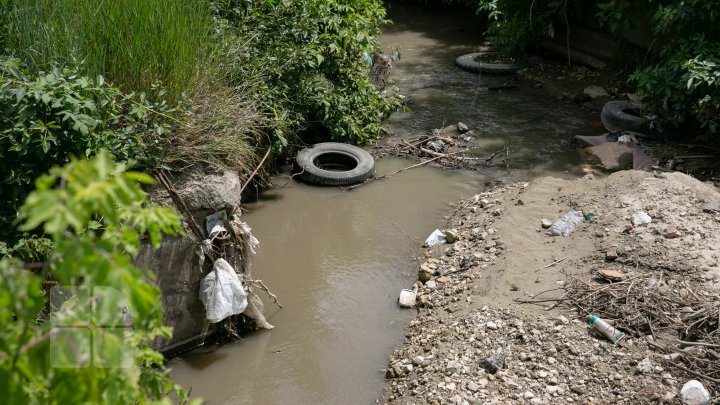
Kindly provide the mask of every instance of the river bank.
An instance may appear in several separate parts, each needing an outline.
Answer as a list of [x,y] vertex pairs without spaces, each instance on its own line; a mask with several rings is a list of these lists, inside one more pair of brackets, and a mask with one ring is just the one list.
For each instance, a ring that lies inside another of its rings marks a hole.
[[[711,356],[702,346],[679,346],[676,324],[655,319],[646,324],[636,318],[651,318],[652,312],[644,306],[631,310],[619,300],[605,303],[600,292],[593,296],[601,302],[570,302],[567,297],[577,297],[582,288],[609,289],[613,286],[599,276],[598,270],[616,270],[629,286],[627,291],[639,292],[646,303],[664,296],[677,304],[668,315],[682,324],[683,311],[697,311],[702,304],[717,309],[720,274],[717,249],[720,220],[716,205],[720,195],[715,187],[679,173],[653,174],[626,170],[598,180],[590,176],[575,180],[562,180],[548,177],[501,187],[460,202],[447,225],[459,238],[455,243],[434,246],[425,251],[425,261],[418,266],[436,275],[419,290],[417,316],[410,324],[403,344],[390,359],[386,372],[388,384],[384,400],[389,403],[483,403],[660,402],[677,400],[681,386],[693,376],[677,367],[686,367],[690,359]],[[584,321],[584,308],[610,313],[616,306],[627,311],[625,318],[609,319],[626,332],[626,337],[616,345],[592,333]],[[572,208],[594,213],[593,221],[581,223],[569,237],[546,236],[540,219],[555,219]],[[483,360],[494,354],[505,362],[494,375],[483,368]],[[632,215],[640,211],[646,212],[653,221],[627,231]],[[699,378],[710,389],[715,382]],[[697,372],[711,373],[715,370],[693,369]],[[719,327],[715,319],[709,330]]]

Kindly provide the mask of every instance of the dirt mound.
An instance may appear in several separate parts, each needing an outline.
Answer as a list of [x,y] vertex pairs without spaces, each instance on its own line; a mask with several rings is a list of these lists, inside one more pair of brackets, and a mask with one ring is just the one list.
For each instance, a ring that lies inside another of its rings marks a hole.
[[[720,372],[711,360],[716,353],[703,343],[719,341],[717,321],[705,316],[701,335],[679,335],[679,327],[720,306],[718,299],[720,231],[720,195],[716,188],[679,173],[654,174],[627,170],[598,180],[590,176],[572,181],[544,177],[529,184],[506,185],[461,202],[447,225],[459,239],[451,245],[436,245],[426,251],[427,259],[419,269],[436,274],[418,294],[418,318],[411,323],[405,342],[390,360],[386,375],[389,380],[387,402],[473,403],[477,401],[548,403],[580,401],[636,402],[677,400],[681,385],[692,376],[713,390]],[[617,346],[591,332],[586,324],[581,302],[573,302],[567,297],[584,297],[601,316],[604,309],[619,308],[628,318],[608,319],[627,333]],[[586,219],[567,237],[547,236],[540,223],[543,218],[553,221],[572,209],[583,210]],[[611,280],[629,285],[627,291],[640,291],[641,299],[630,299],[618,293],[604,306],[592,299],[609,299],[592,289],[620,291],[625,284],[606,284]],[[483,367],[483,359],[495,353],[504,359],[505,367],[493,375]],[[652,297],[662,297],[667,314],[658,314]],[[678,337],[703,342],[679,345]],[[583,295],[572,289],[585,286],[593,291]],[[691,307],[693,318],[682,314]],[[641,290],[634,280],[644,280]]]

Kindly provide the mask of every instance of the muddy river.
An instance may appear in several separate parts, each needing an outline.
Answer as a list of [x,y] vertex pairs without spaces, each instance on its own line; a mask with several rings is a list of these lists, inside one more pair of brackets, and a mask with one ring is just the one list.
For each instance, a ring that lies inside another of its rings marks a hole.
[[[211,404],[248,403],[266,404],[371,403],[382,395],[383,375],[381,371],[412,315],[412,310],[400,310],[396,302],[399,291],[412,285],[416,277],[417,263],[413,258],[421,254],[420,244],[432,230],[442,227],[453,202],[479,192],[491,180],[527,180],[540,175],[575,177],[582,174],[582,162],[577,151],[567,143],[573,134],[588,133],[597,116],[582,109],[547,98],[542,91],[524,88],[500,92],[488,92],[487,85],[508,80],[476,75],[459,70],[453,63],[455,56],[473,51],[480,37],[479,24],[470,12],[396,3],[388,11],[395,24],[386,28],[380,41],[389,53],[398,47],[402,55],[392,75],[401,91],[413,101],[408,111],[395,113],[387,122],[395,136],[417,135],[446,124],[464,121],[473,131],[479,155],[487,155],[507,145],[511,149],[509,164],[472,172],[419,168],[349,191],[308,186],[287,181],[287,174],[275,178],[276,188],[267,191],[257,203],[245,205],[249,212],[244,217],[262,243],[253,265],[255,276],[262,279],[282,301],[283,310],[266,301],[268,320],[277,328],[247,336],[241,341],[208,353],[189,355],[172,363],[172,377]],[[410,165],[403,159],[384,159],[377,162],[378,175]]]

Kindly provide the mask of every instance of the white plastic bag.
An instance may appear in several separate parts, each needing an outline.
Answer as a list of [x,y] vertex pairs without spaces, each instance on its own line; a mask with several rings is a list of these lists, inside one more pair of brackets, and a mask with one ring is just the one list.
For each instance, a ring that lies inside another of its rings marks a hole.
[[248,304],[247,299],[247,295],[237,275],[231,265],[221,257],[214,262],[213,269],[209,274],[202,279],[200,286],[200,298],[205,306],[207,319],[212,323],[218,322],[230,316],[241,313],[245,310]]
[[435,245],[435,244],[446,243],[446,239],[444,234],[438,229],[437,229],[431,233],[426,239],[425,241],[425,245],[429,247]]

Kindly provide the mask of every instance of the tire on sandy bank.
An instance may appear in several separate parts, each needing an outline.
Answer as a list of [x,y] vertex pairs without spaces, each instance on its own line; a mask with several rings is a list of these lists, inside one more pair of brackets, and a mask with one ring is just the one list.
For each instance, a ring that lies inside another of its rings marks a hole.
[[358,147],[346,144],[329,142],[313,145],[300,151],[296,157],[294,168],[297,177],[303,182],[313,184],[325,186],[346,186],[361,183],[375,174],[375,166],[373,157],[366,151]]
[[459,56],[455,61],[457,66],[463,69],[471,72],[498,75],[512,75],[516,74],[526,66],[518,64],[486,63],[479,62],[475,59],[482,56],[488,56],[496,53],[494,52],[477,52]]
[[648,123],[641,113],[643,106],[641,102],[637,101],[614,100],[606,103],[603,107],[601,114],[601,119],[605,128],[611,131],[630,131],[644,133],[648,128]]

